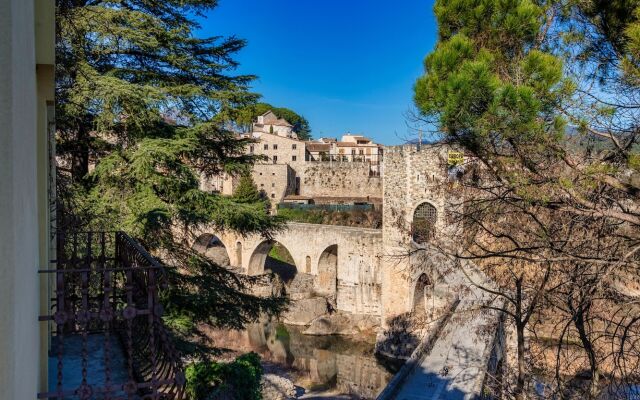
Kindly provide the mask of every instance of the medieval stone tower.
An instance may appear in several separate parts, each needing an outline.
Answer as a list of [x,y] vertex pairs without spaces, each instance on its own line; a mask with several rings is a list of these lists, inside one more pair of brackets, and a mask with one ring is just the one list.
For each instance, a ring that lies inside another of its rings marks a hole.
[[450,148],[442,145],[404,145],[385,148],[383,192],[382,273],[382,316],[384,325],[392,318],[414,311],[423,310],[432,315],[439,314],[451,298],[449,288],[442,276],[441,264],[448,264],[436,252],[430,250],[431,244],[437,237],[447,231],[446,216],[446,189],[448,182],[448,159]]

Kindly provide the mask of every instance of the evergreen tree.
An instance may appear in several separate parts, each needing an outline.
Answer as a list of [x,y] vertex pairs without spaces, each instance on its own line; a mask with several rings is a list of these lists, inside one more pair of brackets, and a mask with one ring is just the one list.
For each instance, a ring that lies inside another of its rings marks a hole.
[[245,173],[240,178],[237,186],[233,194],[235,200],[240,203],[256,203],[264,201],[264,197],[258,190],[257,186],[254,181],[251,174]]
[[231,37],[196,38],[193,31],[199,27],[194,20],[216,6],[217,0],[57,0],[57,78],[56,87],[60,197],[59,228],[67,229],[126,230],[166,263],[179,268],[168,270],[171,286],[165,293],[167,319],[187,350],[205,350],[188,343],[201,322],[238,329],[264,312],[278,312],[284,304],[284,299],[254,297],[247,290],[255,279],[235,275],[213,264],[190,249],[189,236],[193,228],[206,225],[214,229],[232,229],[244,234],[257,233],[267,237],[280,223],[267,214],[261,204],[243,203],[198,189],[200,177],[226,172],[235,173],[245,169],[255,159],[244,151],[249,139],[238,139],[230,129],[240,109],[254,102],[257,97],[246,89],[253,76],[232,74],[235,67],[234,54],[244,46],[244,41]]
[[[471,160],[462,184],[469,195],[449,208],[465,228],[464,249],[446,250],[460,259],[472,259],[495,280],[500,290],[486,288],[505,302],[505,312],[517,335],[517,372],[512,394],[518,398],[526,397],[536,360],[526,341],[547,316],[563,327],[554,333],[556,366],[549,370],[560,396],[566,396],[565,367],[575,361],[566,359],[565,342],[575,337],[583,357],[579,364],[590,372],[591,384],[584,396],[595,399],[603,386],[599,378],[606,374],[615,383],[635,383],[639,372],[636,341],[640,334],[640,312],[623,300],[624,296],[611,288],[612,274],[627,282],[636,280],[640,262],[640,169],[638,141],[640,137],[640,4],[634,0],[605,1],[595,0],[437,0],[434,7],[439,26],[439,42],[425,60],[425,74],[415,84],[415,102],[425,120],[436,122],[442,141],[462,147]],[[581,388],[569,387],[574,393]]]

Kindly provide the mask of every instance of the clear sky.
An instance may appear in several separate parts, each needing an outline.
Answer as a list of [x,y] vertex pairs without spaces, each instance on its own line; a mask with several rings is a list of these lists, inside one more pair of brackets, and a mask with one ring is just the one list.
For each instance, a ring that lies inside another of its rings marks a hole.
[[241,64],[238,72],[259,75],[252,90],[263,95],[263,100],[275,106],[290,108],[309,119],[314,137],[326,136],[336,137],[346,132],[363,133],[384,144],[398,144],[409,135],[404,114],[412,106],[413,84],[423,71],[423,59],[435,44],[437,28],[432,10],[432,0],[221,0],[220,4],[202,21],[201,36],[232,35],[248,40],[248,45],[236,57]]

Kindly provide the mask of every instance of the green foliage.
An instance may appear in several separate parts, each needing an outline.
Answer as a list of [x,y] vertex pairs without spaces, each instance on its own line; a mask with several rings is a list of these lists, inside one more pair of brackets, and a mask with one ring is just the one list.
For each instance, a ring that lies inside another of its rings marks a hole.
[[[523,344],[528,319],[521,311],[524,303],[530,312],[539,307],[559,319],[567,310],[552,301],[553,310],[536,301],[544,297],[570,298],[565,335],[573,329],[581,331],[581,348],[588,353],[592,379],[589,398],[597,398],[599,369],[605,370],[606,357],[598,353],[606,346],[616,347],[617,338],[603,346],[601,332],[584,333],[584,315],[575,314],[574,294],[580,293],[580,313],[587,312],[589,320],[600,319],[613,326],[611,309],[617,302],[598,280],[620,260],[636,266],[635,254],[640,222],[637,213],[640,185],[638,149],[640,138],[640,0],[437,0],[434,9],[439,24],[439,39],[433,51],[425,58],[425,74],[414,84],[415,103],[424,119],[437,124],[442,141],[464,150],[470,163],[461,185],[466,190],[464,205],[449,204],[452,213],[466,227],[453,256],[474,259],[493,279],[506,302],[508,313]],[[524,345],[516,352],[519,360],[514,398],[525,398],[528,375]],[[569,282],[560,294],[548,294],[558,289],[545,287],[545,278],[557,273],[549,282]],[[608,305],[597,311],[591,306],[602,300]],[[571,382],[556,382],[561,393]],[[589,275],[589,284],[574,282]],[[576,274],[568,278],[561,275],[574,269]],[[624,324],[637,322],[636,314]],[[565,368],[559,362],[555,374]],[[509,274],[499,270],[505,265]]]
[[262,374],[262,369],[259,356],[255,353],[248,353],[239,357],[231,363],[205,362],[197,362],[188,366],[186,372],[188,397],[193,399],[218,398],[232,398],[240,400],[258,400],[262,398],[260,390],[260,382]]
[[233,194],[233,199],[239,203],[256,203],[265,201],[264,195],[259,192],[257,186],[253,180],[252,176],[249,174],[243,174],[240,178],[237,186]]
[[562,137],[562,133],[555,130],[564,128],[551,118],[542,117],[552,112],[563,93],[563,63],[557,56],[535,49],[535,41],[543,22],[543,8],[527,0],[456,0],[452,1],[437,1],[434,9],[439,22],[440,38],[435,50],[425,59],[425,75],[418,80],[415,87],[415,102],[423,114],[437,117],[446,135],[452,140],[457,140],[476,152],[489,146],[507,144],[511,147],[542,144]]
[[378,211],[337,211],[315,210],[309,210],[290,208],[280,208],[277,215],[285,220],[306,223],[331,225],[354,226],[377,229],[381,227],[382,221],[382,214]]
[[163,294],[168,312],[165,319],[185,351],[207,351],[191,342],[201,322],[239,328],[262,313],[274,314],[284,305],[284,299],[260,298],[248,294],[252,279],[238,277],[198,256],[183,239],[192,229],[203,225],[250,234],[270,235],[280,227],[280,220],[267,215],[264,204],[230,198],[200,190],[199,179],[223,172],[239,173],[247,170],[256,158],[244,152],[251,139],[240,139],[230,128],[242,110],[255,102],[258,96],[247,89],[254,76],[233,74],[237,64],[233,57],[246,44],[242,39],[220,37],[198,38],[193,35],[199,27],[195,18],[216,7],[217,0],[140,0],[92,2],[57,0],[56,90],[57,148],[63,166],[58,169],[59,199],[58,229],[126,230],[166,263],[177,268],[169,270],[169,289]]
[[288,108],[276,107],[266,103],[256,103],[242,109],[236,121],[240,125],[246,127],[247,130],[257,117],[271,110],[278,118],[283,118],[293,125],[293,130],[298,136],[300,140],[311,140],[311,129],[308,121],[304,117],[289,109]]
[[286,263],[290,264],[295,265],[295,261],[293,259],[291,255],[285,247],[280,244],[281,243],[275,242],[268,255],[268,256],[276,260]]

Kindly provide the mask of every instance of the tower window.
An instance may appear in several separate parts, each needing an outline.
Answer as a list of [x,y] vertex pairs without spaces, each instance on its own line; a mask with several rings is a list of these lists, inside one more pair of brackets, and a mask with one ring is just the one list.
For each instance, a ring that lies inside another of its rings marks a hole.
[[412,231],[412,237],[415,242],[421,244],[426,243],[434,237],[435,233],[435,226],[437,219],[437,210],[431,203],[421,203],[416,209],[413,216]]

